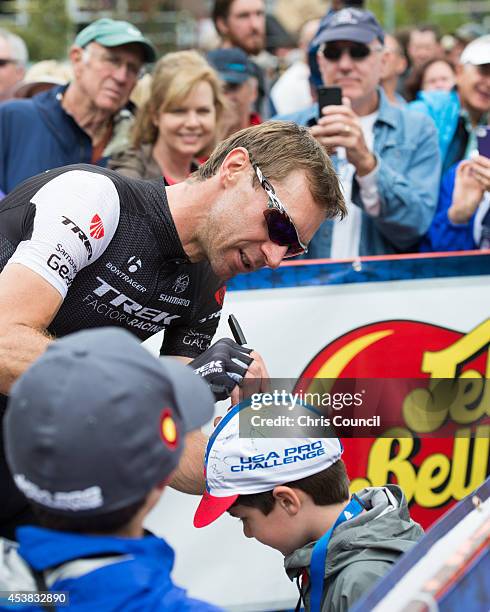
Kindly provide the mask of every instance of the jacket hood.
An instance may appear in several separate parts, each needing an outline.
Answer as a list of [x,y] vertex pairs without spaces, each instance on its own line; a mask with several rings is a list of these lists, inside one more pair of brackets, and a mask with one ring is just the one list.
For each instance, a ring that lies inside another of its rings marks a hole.
[[[366,510],[358,516],[339,525],[333,533],[328,548],[325,571],[325,578],[332,578],[353,561],[355,556],[355,561],[386,561],[392,563],[403,553],[410,549],[423,533],[422,528],[410,519],[407,503],[402,491],[397,485],[388,485],[384,487],[366,488],[356,494],[366,506]],[[305,568],[309,568],[313,548],[316,542],[313,542],[285,557],[285,570],[292,581]]]

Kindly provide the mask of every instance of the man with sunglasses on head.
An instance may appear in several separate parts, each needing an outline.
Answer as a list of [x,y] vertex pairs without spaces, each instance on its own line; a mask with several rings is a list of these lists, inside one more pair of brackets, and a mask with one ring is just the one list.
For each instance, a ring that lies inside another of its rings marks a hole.
[[310,125],[312,134],[331,154],[343,186],[349,213],[341,222],[326,221],[310,245],[308,257],[316,258],[329,257],[341,259],[418,250],[417,246],[430,224],[436,207],[439,178],[439,157],[435,127],[430,119],[391,105],[380,86],[384,56],[384,33],[374,15],[368,11],[352,8],[346,8],[327,16],[311,45],[318,48],[317,60],[324,85],[341,88],[341,103],[324,107],[319,117],[317,104],[297,113],[276,118],[293,120],[303,125]]
[[[125,328],[142,340],[164,330],[161,354],[183,358],[211,387],[217,401],[230,396],[236,404],[244,378],[248,378],[247,391],[262,392],[269,374],[260,355],[226,338],[210,345],[220,317],[225,292],[224,283],[232,277],[264,267],[277,268],[283,259],[306,252],[310,241],[324,220],[346,213],[337,177],[326,153],[307,129],[290,122],[269,122],[243,130],[221,143],[196,173],[183,182],[166,188],[163,178],[150,181],[131,179],[111,170],[83,164],[59,168],[28,179],[4,199],[0,208],[0,412],[13,383],[55,338],[80,330],[113,325]],[[0,454],[0,535],[12,536],[14,526],[33,518],[26,513],[26,503],[15,488]],[[189,442],[187,456],[172,484],[185,492],[202,493],[203,436],[197,436]],[[70,382],[60,379],[62,387]]]
[[78,33],[69,55],[75,77],[68,85],[55,87],[30,99],[9,101],[0,106],[0,187],[6,194],[25,179],[49,169],[75,163],[91,163],[105,166],[109,156],[127,145],[128,133],[132,123],[134,106],[129,102],[129,97],[136,84],[146,62],[153,62],[156,57],[155,49],[139,30],[127,22],[101,18]]

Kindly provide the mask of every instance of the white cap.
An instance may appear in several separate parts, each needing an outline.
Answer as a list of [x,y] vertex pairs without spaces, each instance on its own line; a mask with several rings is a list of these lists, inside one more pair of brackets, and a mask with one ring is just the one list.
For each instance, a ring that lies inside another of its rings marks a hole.
[[306,438],[294,437],[288,438],[260,437],[250,438],[240,437],[240,411],[250,408],[246,405],[238,405],[223,418],[208,441],[205,459],[206,491],[196,511],[194,518],[194,526],[203,527],[210,524],[230,508],[240,495],[255,494],[272,490],[276,486],[296,481],[324,470],[338,461],[344,451],[339,438]]
[[490,64],[490,35],[486,35],[478,38],[469,43],[462,52],[460,59],[460,64],[471,64],[477,66],[479,65]]

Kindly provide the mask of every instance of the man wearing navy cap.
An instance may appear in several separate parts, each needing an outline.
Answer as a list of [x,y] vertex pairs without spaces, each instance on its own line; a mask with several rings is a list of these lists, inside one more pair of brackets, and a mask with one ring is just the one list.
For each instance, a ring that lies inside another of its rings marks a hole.
[[294,114],[275,118],[293,120],[302,125],[310,125],[314,136],[332,155],[343,186],[349,213],[346,219],[338,222],[326,221],[314,237],[307,257],[347,259],[361,256],[414,251],[430,224],[437,204],[440,165],[436,130],[431,120],[418,114],[403,110],[390,104],[379,85],[384,61],[384,32],[372,12],[353,8],[346,8],[326,16],[311,46],[318,47],[317,59],[324,85],[341,88],[342,104],[323,107],[320,117],[317,104]]
[[18,184],[27,178],[49,169],[75,163],[92,163],[105,166],[108,156],[127,145],[127,136],[133,120],[132,107],[129,103],[129,97],[146,62],[153,62],[156,57],[155,49],[139,30],[127,22],[101,18],[87,27],[78,34],[69,53],[75,79],[67,86],[56,87],[29,100],[15,100],[0,106],[0,188],[7,194]]
[[225,94],[230,103],[229,113],[224,121],[225,125],[222,137],[225,138],[239,130],[254,125],[260,124],[262,120],[259,114],[253,111],[253,106],[258,96],[256,73],[256,67],[249,59],[247,55],[241,48],[224,48],[214,50],[208,53],[207,58],[209,62],[215,69],[224,83]]

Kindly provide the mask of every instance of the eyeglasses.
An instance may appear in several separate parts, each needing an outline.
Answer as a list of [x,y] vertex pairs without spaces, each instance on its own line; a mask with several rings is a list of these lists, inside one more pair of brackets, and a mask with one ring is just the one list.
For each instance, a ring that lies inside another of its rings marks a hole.
[[16,60],[12,59],[0,59],[0,67],[3,67],[9,64],[16,64],[17,62]]
[[129,61],[127,62],[121,57],[115,53],[107,52],[101,56],[101,61],[113,69],[118,71],[122,66],[125,66],[128,72],[131,77],[139,79],[145,74],[146,68],[138,63],[131,62]]
[[372,48],[365,44],[361,43],[353,43],[348,46],[340,46],[334,43],[325,43],[322,48],[321,51],[326,60],[335,62],[340,60],[344,52],[347,52],[353,61],[361,61],[369,56],[373,52],[381,51],[384,48],[380,46],[378,47]]
[[257,164],[251,164],[262,187],[269,197],[267,209],[263,213],[266,220],[269,237],[272,242],[281,246],[287,246],[288,249],[284,257],[289,258],[303,253],[307,253],[308,249],[307,245],[301,242],[296,226],[287,212],[285,207],[278,198],[272,185],[263,175]]
[[108,50],[98,51],[95,54],[91,47],[84,48],[84,61],[86,62],[89,57],[93,57],[103,65],[110,69],[112,71],[118,71],[123,66],[126,68],[129,76],[134,79],[140,79],[145,73],[146,69],[139,62],[125,61],[125,59],[115,52],[112,52]]

